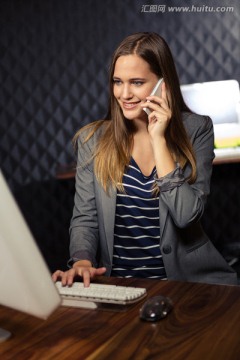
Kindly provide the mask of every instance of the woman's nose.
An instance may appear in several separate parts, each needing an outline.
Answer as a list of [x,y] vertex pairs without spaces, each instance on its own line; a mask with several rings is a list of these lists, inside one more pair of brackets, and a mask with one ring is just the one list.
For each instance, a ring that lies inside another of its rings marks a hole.
[[124,84],[126,85],[123,85],[122,89],[122,93],[121,95],[123,99],[128,99],[132,98],[132,95],[130,87],[128,84]]

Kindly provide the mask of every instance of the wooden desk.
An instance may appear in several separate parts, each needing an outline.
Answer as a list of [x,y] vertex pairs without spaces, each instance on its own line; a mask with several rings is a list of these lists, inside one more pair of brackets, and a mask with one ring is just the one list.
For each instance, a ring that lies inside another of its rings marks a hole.
[[167,317],[156,323],[149,323],[140,320],[138,316],[141,303],[136,304],[123,311],[87,310],[61,307],[45,321],[0,306],[0,326],[13,333],[12,339],[0,344],[0,360],[14,359],[29,360],[67,359],[102,360],[106,359],[113,360],[141,360],[145,359],[152,360],[240,360],[240,287],[234,286],[211,285],[166,281],[127,279],[118,279],[114,278],[107,281],[119,284],[147,287],[148,297],[160,294],[171,297],[174,303],[174,309]]

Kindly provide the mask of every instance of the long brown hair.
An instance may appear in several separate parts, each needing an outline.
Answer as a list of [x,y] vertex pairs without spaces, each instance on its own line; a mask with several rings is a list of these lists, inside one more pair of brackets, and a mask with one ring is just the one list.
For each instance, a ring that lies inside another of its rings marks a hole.
[[[122,179],[124,171],[129,164],[133,142],[133,134],[134,130],[131,122],[125,118],[119,105],[113,94],[113,77],[116,61],[121,56],[135,54],[142,58],[149,64],[151,71],[159,77],[163,77],[168,91],[170,107],[172,112],[172,118],[166,132],[166,138],[168,146],[176,161],[179,162],[182,169],[188,162],[191,167],[191,174],[188,180],[191,184],[195,181],[196,175],[196,162],[192,146],[185,130],[182,120],[182,111],[191,112],[183,100],[178,77],[171,52],[166,42],[160,35],[150,32],[141,32],[129,36],[123,40],[113,54],[109,72],[109,102],[107,116],[103,121],[98,121],[88,125],[89,131],[88,135],[85,141],[87,141],[103,123],[106,125],[102,135],[99,140],[98,145],[94,151],[94,168],[96,177],[106,191],[108,190],[110,185],[114,186],[121,191],[123,191]],[[78,131],[74,138],[75,144],[79,133]],[[87,127],[84,127],[81,131]]]

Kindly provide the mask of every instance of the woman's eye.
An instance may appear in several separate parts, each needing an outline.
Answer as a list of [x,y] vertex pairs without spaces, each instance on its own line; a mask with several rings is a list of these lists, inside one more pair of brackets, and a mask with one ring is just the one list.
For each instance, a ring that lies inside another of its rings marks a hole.
[[121,81],[117,79],[113,79],[113,84],[116,85],[120,85],[121,83]]
[[143,85],[143,82],[141,81],[133,81],[133,83],[134,85],[139,86]]

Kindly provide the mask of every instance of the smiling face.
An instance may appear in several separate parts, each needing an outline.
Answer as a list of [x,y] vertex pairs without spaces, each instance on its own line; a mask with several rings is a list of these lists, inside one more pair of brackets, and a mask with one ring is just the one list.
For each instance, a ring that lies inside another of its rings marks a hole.
[[134,54],[130,55],[125,55],[118,58],[115,65],[113,77],[113,93],[123,112],[125,118],[132,120],[142,119],[147,120],[147,116],[140,105],[142,101],[145,101],[147,96],[149,96],[158,80],[158,76],[151,71],[148,63],[140,57]]

